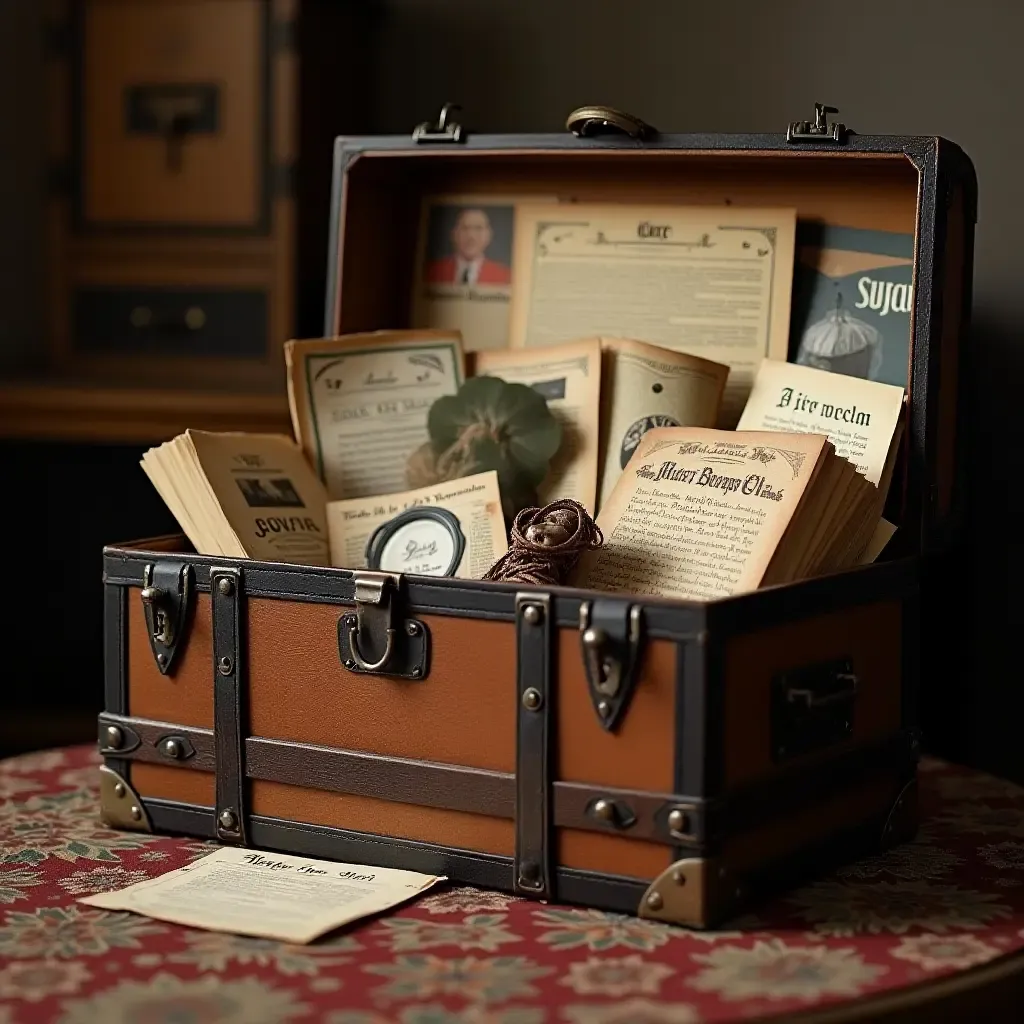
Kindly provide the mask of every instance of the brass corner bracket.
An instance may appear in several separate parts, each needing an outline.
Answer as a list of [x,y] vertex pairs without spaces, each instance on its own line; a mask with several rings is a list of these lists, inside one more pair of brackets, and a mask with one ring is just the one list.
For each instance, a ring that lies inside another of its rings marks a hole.
[[100,779],[100,807],[102,820],[111,827],[117,829],[152,833],[153,829],[142,801],[123,777],[105,765],[99,767]]
[[641,899],[637,913],[640,918],[693,928],[705,928],[708,921],[721,919],[742,894],[727,868],[716,860],[697,858],[687,858],[674,863],[653,880]]

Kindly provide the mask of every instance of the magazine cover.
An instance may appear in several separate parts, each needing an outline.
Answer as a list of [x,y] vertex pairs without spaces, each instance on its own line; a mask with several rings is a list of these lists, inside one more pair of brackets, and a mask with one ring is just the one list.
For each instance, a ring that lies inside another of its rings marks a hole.
[[909,234],[801,223],[798,227],[789,356],[791,362],[904,387],[909,383],[911,314],[913,298],[914,235]]

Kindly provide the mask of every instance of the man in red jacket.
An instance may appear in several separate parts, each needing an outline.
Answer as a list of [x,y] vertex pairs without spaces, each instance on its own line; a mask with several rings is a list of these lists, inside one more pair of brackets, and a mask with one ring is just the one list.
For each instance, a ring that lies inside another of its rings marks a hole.
[[460,211],[451,235],[452,243],[455,251],[454,255],[431,261],[427,265],[425,275],[426,282],[430,284],[481,285],[509,285],[511,281],[511,271],[509,266],[499,261],[488,259],[485,254],[492,240],[492,228],[488,217],[484,209],[468,207]]

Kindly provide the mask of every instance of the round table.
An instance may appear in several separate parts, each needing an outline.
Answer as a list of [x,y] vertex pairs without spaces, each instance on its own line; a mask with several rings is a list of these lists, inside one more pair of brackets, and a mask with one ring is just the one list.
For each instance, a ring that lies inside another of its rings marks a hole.
[[700,933],[607,913],[522,901],[503,894],[460,887],[433,890],[416,902],[305,947],[184,928],[129,914],[100,911],[75,903],[79,896],[121,887],[181,866],[210,851],[212,843],[111,831],[98,822],[96,752],[78,747],[30,754],[0,764],[0,1024],[139,1024],[326,1022],[330,1024],[681,1024],[744,1020],[1018,1020],[1024,995],[1024,789],[990,776],[927,759],[920,768],[922,823],[918,840],[791,892],[719,932]]

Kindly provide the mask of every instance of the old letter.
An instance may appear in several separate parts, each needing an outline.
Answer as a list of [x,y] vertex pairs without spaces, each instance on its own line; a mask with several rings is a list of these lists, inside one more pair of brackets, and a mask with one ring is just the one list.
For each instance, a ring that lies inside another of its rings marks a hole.
[[511,342],[514,347],[541,347],[588,335],[634,338],[723,363],[731,368],[718,426],[732,428],[738,419],[761,359],[787,357],[796,216],[794,210],[721,207],[647,207],[610,204],[570,205],[522,205],[517,209]]
[[597,521],[605,535],[605,547],[584,556],[578,570],[576,586],[642,595],[708,600],[759,587],[829,446],[822,435],[781,435],[756,432],[735,433],[694,428],[657,428],[646,434]]
[[588,339],[542,350],[486,352],[477,353],[474,359],[476,376],[495,376],[509,382],[529,385],[546,397],[549,407],[563,425],[563,442],[540,489],[538,501],[543,505],[560,498],[571,498],[581,503],[593,514],[596,508],[599,446],[599,413],[602,385],[601,345],[599,339]]
[[403,331],[367,333],[332,339],[288,342],[285,349],[290,407],[295,434],[332,499],[364,497],[400,491],[406,487],[405,465],[412,452],[428,440],[427,419],[429,409],[435,398],[456,393],[464,378],[464,359],[459,335],[455,332]]
[[772,430],[802,433],[826,433],[838,454],[850,461],[876,487],[883,479],[894,443],[899,437],[901,416],[904,405],[904,388],[785,362],[765,360],[761,365],[749,398],[738,425],[737,430]]
[[184,867],[116,891],[80,898],[79,903],[108,910],[133,912],[144,916],[196,928],[272,939],[304,945],[333,929],[407,901],[445,878],[407,871],[334,862],[233,848],[222,848]]
[[[420,489],[370,498],[328,502],[327,515],[333,565],[353,569],[367,567],[367,545],[374,531],[408,509],[421,507],[444,509],[455,515],[464,545],[464,552],[455,573],[456,577],[478,579],[508,550],[497,472],[489,471]],[[435,575],[436,552],[426,550],[411,534],[405,538],[406,546],[400,568],[390,570],[416,574]],[[427,530],[431,542],[437,537],[437,530]]]
[[598,508],[603,506],[644,434],[655,427],[714,426],[718,418],[729,371],[729,366],[661,347],[625,339],[602,338],[603,362],[601,429],[601,465]]

